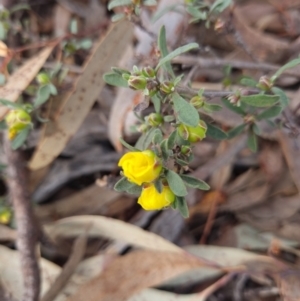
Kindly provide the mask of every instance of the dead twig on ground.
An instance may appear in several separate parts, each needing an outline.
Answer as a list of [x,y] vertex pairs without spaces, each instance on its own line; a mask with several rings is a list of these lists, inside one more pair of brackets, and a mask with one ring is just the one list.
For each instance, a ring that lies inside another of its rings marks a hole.
[[25,162],[20,151],[13,151],[7,137],[4,138],[4,145],[7,163],[7,182],[17,224],[17,245],[20,255],[23,279],[24,289],[22,301],[38,301],[40,290],[40,275],[37,255],[36,250],[36,245],[38,237],[38,233],[32,208],[28,188],[29,186],[27,182],[28,178]]

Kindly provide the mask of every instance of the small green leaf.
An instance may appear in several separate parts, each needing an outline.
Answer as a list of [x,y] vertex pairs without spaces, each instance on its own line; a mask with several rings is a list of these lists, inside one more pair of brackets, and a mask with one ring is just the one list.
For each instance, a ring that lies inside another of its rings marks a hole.
[[168,182],[170,188],[176,196],[185,196],[187,195],[187,191],[184,183],[180,176],[175,172],[171,170],[168,170],[166,176],[166,178]]
[[36,99],[34,101],[34,107],[36,107],[40,106],[46,102],[49,98],[51,93],[51,89],[48,83],[47,85],[45,85],[41,86],[38,90]]
[[135,152],[140,151],[139,149],[134,147],[127,143],[124,139],[120,137],[119,139],[122,145],[128,149]]
[[174,121],[175,119],[176,118],[172,115],[167,115],[165,116],[164,117],[164,121],[169,123],[170,122]]
[[133,187],[134,186],[138,186],[128,181],[126,177],[123,177],[115,184],[114,189],[119,192],[124,192]]
[[162,181],[159,179],[155,181],[154,180],[154,185],[158,193],[162,193],[163,189]]
[[161,100],[156,94],[153,96],[151,96],[151,100],[154,106],[155,111],[156,113],[160,113],[161,107]]
[[31,126],[28,126],[21,131],[18,134],[12,141],[11,146],[13,150],[15,150],[22,146],[25,142],[30,132]]
[[116,22],[122,20],[125,16],[125,14],[121,13],[117,14],[116,14],[112,16],[111,20],[112,22]]
[[23,109],[23,106],[20,104],[12,102],[8,100],[2,99],[0,99],[0,104],[11,109]]
[[143,5],[148,6],[156,6],[157,5],[157,1],[155,0],[145,0],[144,2],[143,0]]
[[160,143],[160,147],[162,154],[162,156],[164,160],[168,160],[171,154],[170,155],[170,150],[168,148],[167,143],[167,139],[165,139]]
[[146,134],[145,139],[143,143],[143,146],[142,150],[144,150],[148,148],[152,142],[155,135],[159,130],[160,129],[155,128],[151,128]]
[[174,105],[175,112],[178,114],[178,120],[183,123],[187,125],[192,127],[196,127],[199,123],[200,120],[199,117],[198,111],[189,103],[184,99],[177,93],[172,93],[172,98]]
[[217,140],[223,140],[228,138],[227,134],[219,128],[210,124],[207,124],[207,130],[206,134],[207,136]]
[[260,107],[267,107],[271,106],[275,104],[279,101],[279,96],[275,95],[271,95],[257,94],[258,95],[242,96],[241,96],[240,100],[245,103],[251,106]]
[[253,132],[257,135],[260,135],[261,133],[261,131],[257,124],[254,123],[252,126],[252,128]]
[[256,152],[257,150],[257,137],[253,130],[249,131],[248,136],[247,144],[249,148],[252,152]]
[[5,40],[7,35],[7,29],[5,27],[3,22],[0,22],[0,40]]
[[216,0],[210,8],[210,13],[214,12],[214,11],[219,13],[226,9],[226,8],[232,4],[232,0]]
[[141,193],[143,188],[141,187],[143,186],[140,186],[132,184],[132,186],[127,189],[126,192],[130,194],[137,195],[135,196],[140,196]]
[[178,4],[172,4],[167,6],[162,9],[157,10],[153,15],[152,19],[151,20],[152,23],[154,23],[159,19],[165,14],[168,12],[172,11],[181,12],[177,9],[176,8],[180,5]]
[[300,65],[300,58],[297,58],[293,60],[284,65],[279,69],[278,70],[271,78],[272,81],[275,81],[282,73],[288,69],[292,68],[298,65],[299,63]]
[[170,135],[167,140],[167,145],[168,149],[173,149],[175,145],[177,136],[177,130],[174,130]]
[[243,132],[247,125],[248,124],[242,124],[238,126],[234,128],[233,128],[229,131],[227,132],[228,138],[229,139],[231,139],[237,136]]
[[111,72],[112,73],[107,73],[103,75],[103,78],[106,83],[113,86],[124,87],[128,88],[128,81],[123,78],[122,75],[117,73]]
[[[165,26],[162,26],[159,33],[158,40],[158,47],[160,51],[161,55],[162,58],[167,57],[169,52],[168,51],[166,37],[166,33]],[[164,69],[173,77],[175,76],[172,68],[171,65],[170,61],[167,61],[163,66]]]
[[256,87],[257,85],[257,81],[251,78],[243,78],[240,80],[240,84],[248,87]]
[[108,10],[111,10],[116,7],[121,6],[126,6],[132,4],[132,1],[130,0],[115,0],[111,1],[108,5]]
[[155,144],[160,144],[162,142],[163,138],[163,136],[161,130],[157,128],[155,134],[154,132],[153,141],[151,141]]
[[56,86],[51,83],[49,84],[50,94],[53,95],[57,95],[57,90]]
[[175,158],[176,163],[177,163],[182,166],[187,166],[188,164],[189,163],[184,160],[177,158]]
[[180,197],[176,196],[175,203],[176,201],[176,209],[178,209],[181,214],[184,218],[188,218],[189,216],[189,212],[188,207],[186,201],[184,197]]
[[190,50],[199,48],[199,45],[196,43],[192,43],[185,45],[178,48],[173,51],[166,56],[161,59],[156,67],[156,71],[163,65],[168,62],[169,62],[176,57],[183,53],[190,51]]
[[286,94],[283,90],[277,87],[272,87],[271,90],[274,94],[279,96],[279,100],[282,106],[285,107],[289,104],[289,99]]
[[209,113],[216,112],[222,110],[222,106],[218,105],[219,104],[214,104],[204,103],[203,107],[201,108],[205,111]]
[[193,188],[196,188],[202,190],[209,190],[210,188],[210,186],[205,182],[194,177],[186,175],[180,175],[180,176],[185,183],[189,186]]
[[256,119],[259,120],[267,119],[276,117],[277,116],[282,112],[282,106],[277,105],[270,108],[269,108],[257,115]]
[[245,116],[246,114],[246,112],[240,107],[236,106],[231,103],[230,102],[228,99],[224,98],[223,97],[222,101],[225,107],[230,110],[240,115]]

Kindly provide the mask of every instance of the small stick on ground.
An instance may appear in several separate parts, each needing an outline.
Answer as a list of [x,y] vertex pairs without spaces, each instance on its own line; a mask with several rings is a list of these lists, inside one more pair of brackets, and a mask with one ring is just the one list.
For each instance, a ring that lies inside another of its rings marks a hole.
[[36,250],[36,246],[38,234],[32,207],[30,202],[30,198],[28,188],[28,178],[27,174],[26,163],[20,151],[13,151],[7,138],[5,136],[4,141],[4,145],[7,163],[7,183],[9,190],[11,200],[13,205],[17,226],[17,245],[20,255],[24,289],[21,301],[38,301],[40,290],[40,275],[37,255]]

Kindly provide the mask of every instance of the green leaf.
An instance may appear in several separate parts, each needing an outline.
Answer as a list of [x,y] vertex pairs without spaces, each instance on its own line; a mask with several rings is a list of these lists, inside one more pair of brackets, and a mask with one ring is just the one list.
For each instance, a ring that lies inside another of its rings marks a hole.
[[137,195],[135,196],[140,196],[141,193],[143,188],[141,187],[143,186],[140,186],[132,184],[132,186],[127,189],[126,192],[130,194]]
[[275,81],[285,70],[292,68],[298,65],[299,63],[300,65],[300,58],[297,58],[293,60],[284,65],[280,68],[278,70],[271,78],[271,81]]
[[127,88],[128,86],[128,82],[122,76],[122,75],[117,73],[111,72],[112,73],[107,73],[103,75],[103,80],[108,84],[114,86],[123,87]]
[[5,40],[7,35],[7,31],[5,27],[3,22],[0,22],[0,40]]
[[181,214],[184,218],[188,218],[189,216],[189,212],[188,207],[186,201],[184,197],[180,197],[176,196],[175,203],[176,201],[176,209],[178,209]]
[[272,87],[271,90],[274,94],[279,96],[279,100],[282,106],[285,107],[289,104],[289,99],[286,94],[283,90],[277,87]]
[[132,3],[132,1],[130,0],[115,0],[111,1],[108,5],[108,10],[111,10],[116,7],[120,6],[124,6],[131,5]]
[[247,144],[249,148],[252,152],[256,152],[257,150],[257,137],[253,130],[249,131],[248,136]]
[[41,86],[38,90],[36,99],[34,101],[34,107],[36,107],[40,106],[46,102],[49,98],[51,93],[51,89],[48,83],[47,85],[45,85]]
[[157,128],[155,132],[153,137],[153,141],[151,141],[155,144],[160,144],[162,142],[163,138],[163,136],[161,130]]
[[187,195],[187,191],[184,183],[180,176],[175,172],[171,170],[168,170],[166,176],[166,178],[170,188],[176,196],[185,196]]
[[247,125],[248,124],[242,124],[238,126],[234,128],[233,128],[229,131],[227,132],[228,138],[229,139],[231,139],[237,136],[243,132]]
[[189,163],[184,160],[177,158],[175,158],[176,163],[177,163],[182,166],[187,166],[188,164]]
[[168,149],[173,149],[175,145],[177,136],[177,130],[174,130],[170,135],[167,140],[167,145]]
[[155,181],[154,184],[155,187],[158,193],[162,193],[163,189],[162,181],[159,179]]
[[209,190],[210,188],[210,186],[205,182],[194,177],[186,175],[180,175],[180,176],[185,183],[189,186],[193,188],[196,188],[202,190]]
[[256,119],[259,120],[267,119],[276,117],[277,116],[282,112],[282,106],[277,105],[270,108],[269,108],[257,115]]
[[140,150],[144,150],[147,149],[152,142],[154,137],[157,132],[158,129],[156,128],[152,128],[149,130],[144,134],[140,137],[135,146],[136,148]]
[[260,107],[267,107],[271,106],[275,104],[279,101],[279,96],[275,95],[271,95],[257,94],[258,95],[242,96],[241,96],[240,100],[244,103],[245,103],[251,106]]
[[169,158],[172,154],[171,154],[169,149],[168,148],[167,143],[167,139],[165,139],[160,143],[160,147],[162,154],[162,156],[164,160],[168,160]]
[[186,10],[193,18],[192,22],[193,21],[204,20],[207,18],[207,12],[198,10],[198,9],[193,6],[189,6],[185,8],[187,9]]
[[210,124],[207,124],[207,130],[206,134],[207,136],[217,140],[223,140],[228,138],[227,134],[219,128]]
[[232,0],[216,0],[210,8],[210,13],[211,13],[215,11],[219,13],[226,9],[226,8],[232,4]]
[[[158,47],[160,51],[161,55],[162,59],[163,58],[167,57],[169,52],[168,51],[166,37],[166,33],[165,26],[162,26],[159,33],[158,40]],[[168,61],[164,64],[163,68],[173,77],[175,76],[171,65],[170,61]]]
[[111,20],[112,22],[116,22],[122,20],[125,16],[125,14],[121,13],[117,14],[116,14],[112,16]]
[[191,104],[186,101],[177,93],[172,93],[172,98],[174,105],[175,112],[178,114],[178,120],[183,123],[187,125],[192,127],[196,127],[199,123],[199,121],[200,121],[198,112]]
[[56,86],[51,83],[49,84],[50,94],[53,95],[57,95],[57,90]]
[[214,104],[204,103],[203,107],[201,108],[205,111],[209,113],[216,112],[222,110],[222,106],[218,105],[219,104]]
[[243,78],[240,80],[240,84],[248,87],[256,87],[257,85],[257,81],[251,78]]
[[167,115],[165,116],[164,117],[164,121],[169,123],[170,122],[174,121],[175,119],[176,118],[172,115]]
[[25,142],[30,132],[31,126],[27,126],[27,127],[23,129],[23,130],[19,132],[17,136],[12,140],[11,145],[12,149],[15,150],[22,146]]
[[20,104],[12,102],[8,100],[2,99],[0,99],[0,104],[7,107],[11,109],[23,109],[23,106]]
[[151,96],[151,100],[154,106],[155,111],[156,113],[160,113],[161,107],[161,100],[156,94],[153,96]]
[[253,131],[257,136],[261,134],[261,131],[257,124],[254,123],[252,126],[252,129]]
[[122,145],[126,148],[130,150],[135,152],[140,151],[138,148],[134,147],[127,143],[124,139],[120,137],[119,139]]
[[148,6],[153,6],[157,5],[157,1],[155,0],[145,0],[144,2],[143,0],[143,5]]
[[224,98],[223,97],[222,101],[225,107],[230,110],[240,115],[245,116],[246,114],[246,112],[240,107],[236,106],[231,103],[230,102],[228,99]]
[[134,186],[138,186],[128,181],[126,177],[123,177],[115,184],[114,189],[119,192],[124,192],[133,187]]
[[176,57],[183,53],[190,51],[190,50],[199,48],[199,45],[196,43],[192,43],[185,45],[178,48],[173,51],[166,56],[161,59],[156,67],[156,71],[163,65],[168,62],[169,62]]

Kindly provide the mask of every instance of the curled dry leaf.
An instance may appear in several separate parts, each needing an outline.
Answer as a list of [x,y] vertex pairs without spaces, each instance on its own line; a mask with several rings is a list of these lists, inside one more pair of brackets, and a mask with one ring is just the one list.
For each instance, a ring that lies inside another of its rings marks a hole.
[[192,269],[205,265],[202,261],[186,253],[163,252],[155,251],[137,251],[116,259],[99,275],[81,287],[74,296],[68,299],[68,301],[124,301],[131,296],[146,288],[155,286],[166,280]]
[[85,216],[79,216],[67,218],[60,220],[55,223],[45,226],[45,231],[54,239],[61,237],[72,237],[77,236],[83,233],[88,225],[90,225],[88,236],[90,237],[103,237],[121,241],[139,247],[160,251],[183,252],[182,249],[168,241],[157,235],[146,231],[133,225],[114,219],[101,216],[95,216],[87,215]]
[[113,25],[104,38],[99,41],[89,59],[86,63],[83,71],[75,83],[74,89],[66,96],[60,109],[54,121],[48,122],[44,127],[44,134],[40,141],[36,150],[29,164],[30,169],[39,169],[49,164],[60,154],[67,144],[71,137],[75,134],[86,117],[102,89],[104,85],[103,74],[109,70],[111,66],[116,65],[126,46],[131,39],[132,35],[131,23],[123,21]]
[[[0,87],[0,98],[8,100],[12,102],[16,102],[21,94],[27,87],[34,78],[43,65],[55,46],[48,46],[32,58],[27,61],[9,77],[7,83],[2,87]],[[5,114],[7,113],[9,109],[3,106],[0,106],[0,120],[4,118]]]

